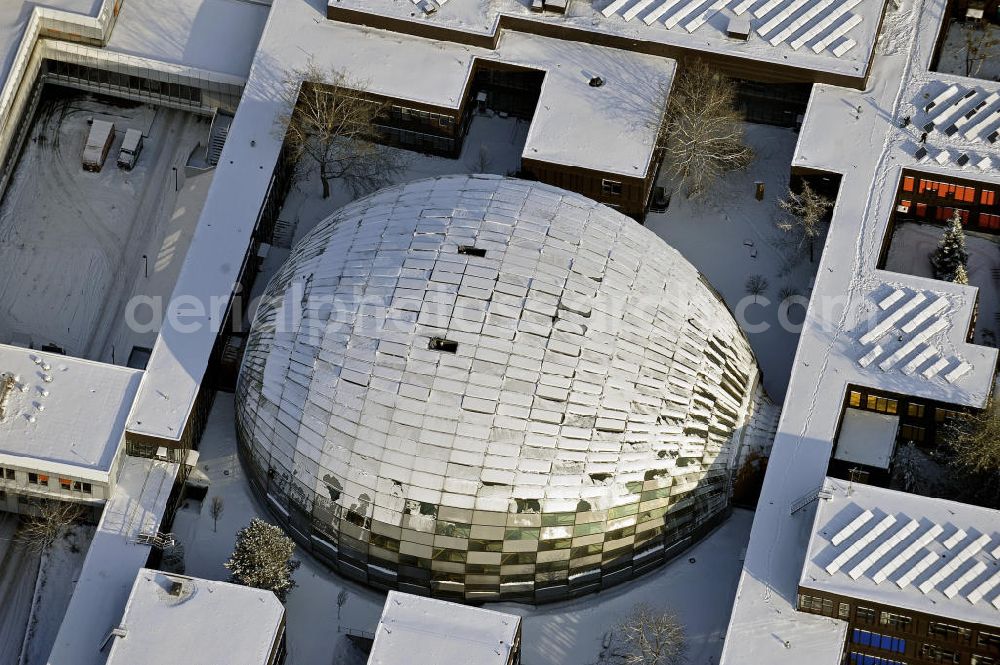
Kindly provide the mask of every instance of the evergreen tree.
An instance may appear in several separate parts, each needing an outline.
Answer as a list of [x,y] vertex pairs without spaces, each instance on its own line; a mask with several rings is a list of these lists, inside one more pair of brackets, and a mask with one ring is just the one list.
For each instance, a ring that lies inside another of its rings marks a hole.
[[957,284],[968,285],[969,283],[968,276],[965,266],[959,265],[954,274],[952,281]]
[[248,525],[237,533],[235,548],[230,558],[224,565],[231,572],[230,581],[242,585],[271,591],[284,603],[287,594],[296,584],[291,576],[301,562],[291,559],[295,544],[279,527],[255,518]]
[[956,210],[949,222],[944,234],[941,239],[938,246],[931,256],[931,261],[936,278],[954,281],[959,266],[965,269],[968,259],[968,253],[965,246],[965,240],[960,213]]

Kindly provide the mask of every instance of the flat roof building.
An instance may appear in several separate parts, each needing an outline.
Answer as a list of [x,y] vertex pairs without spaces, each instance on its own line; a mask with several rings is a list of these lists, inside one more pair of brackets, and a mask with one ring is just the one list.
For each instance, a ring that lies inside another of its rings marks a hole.
[[819,496],[804,564],[799,578],[797,607],[801,611],[844,620],[849,626],[843,648],[848,663],[917,662],[940,662],[985,665],[1000,660],[1000,511],[879,488],[869,485],[827,478]]
[[521,617],[514,615],[390,590],[382,612],[367,665],[442,665],[446,663],[473,663],[477,665],[516,665],[520,663],[521,641]]
[[202,579],[142,568],[136,578],[119,624],[113,635],[106,665],[175,665],[180,662],[192,665],[218,665],[222,663],[245,665],[282,665],[285,660],[285,608],[272,592],[229,583]]

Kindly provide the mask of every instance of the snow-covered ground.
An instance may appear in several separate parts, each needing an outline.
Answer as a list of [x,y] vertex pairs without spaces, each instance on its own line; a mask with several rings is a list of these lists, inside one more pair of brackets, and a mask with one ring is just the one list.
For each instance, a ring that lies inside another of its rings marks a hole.
[[[776,199],[787,194],[791,161],[797,138],[793,130],[764,125],[746,124],[746,140],[755,150],[755,160],[746,170],[725,175],[703,197],[693,200],[675,194],[666,213],[649,213],[645,224],[686,257],[721,294],[748,336],[764,375],[764,387],[777,403],[783,402],[798,339],[797,324],[801,323],[823,245],[823,237],[814,242],[815,262],[810,262],[807,249],[800,252],[774,224],[780,213]],[[752,275],[761,275],[768,281],[768,289],[756,299],[746,293],[746,280]],[[755,182],[765,182],[765,196],[761,202],[755,199]],[[798,294],[782,307],[784,289]],[[782,315],[791,325],[782,325]]]
[[28,624],[28,632],[24,641],[23,653],[20,665],[40,665],[46,662],[71,596],[95,530],[93,526],[79,525],[72,528],[64,537],[59,539],[42,555],[32,608],[32,614]]
[[[971,73],[973,77],[997,81],[1000,80],[1000,27],[992,25],[985,31],[957,21],[951,21],[936,69],[941,72],[966,76],[968,46],[970,38],[974,49],[979,48]],[[987,43],[991,41],[997,41],[991,46]]]
[[[968,272],[970,285],[979,287],[979,311],[975,332],[975,342],[989,346],[1000,346],[1000,287],[993,273],[1000,268],[1000,248],[995,237],[982,234],[966,233],[966,246],[969,253]],[[946,228],[942,224],[901,223],[894,231],[886,261],[886,270],[925,277],[934,277],[929,257],[936,247]]]
[[[676,610],[686,625],[691,643],[689,665],[711,665],[718,660],[752,519],[751,512],[738,510],[718,530],[670,564],[640,578],[598,594],[571,601],[535,607],[507,603],[490,606],[523,616],[523,661],[532,665],[579,665],[596,662],[605,633],[637,602],[668,606]],[[199,467],[212,481],[205,502],[189,501],[176,515],[172,530],[185,548],[186,574],[210,579],[227,580],[224,564],[233,547],[236,532],[256,516],[269,520],[266,510],[251,493],[236,453],[233,395],[218,394],[201,442]],[[340,632],[350,629],[372,632],[381,613],[384,595],[339,577],[302,552],[302,565],[294,575],[299,586],[290,593],[287,604],[288,665],[326,664],[361,665],[366,660]],[[214,495],[223,497],[224,509],[215,531],[208,507]],[[349,594],[338,621],[337,595],[344,589]]]
[[[183,166],[193,147],[207,136],[208,124],[180,111],[126,103],[117,104],[91,95],[61,90],[45,99],[0,209],[0,260],[6,268],[0,276],[0,341],[8,342],[16,335],[30,337],[36,346],[52,342],[73,355],[111,361],[111,348],[124,324],[125,304],[131,295],[169,296],[211,177],[190,193],[183,181]],[[116,138],[101,173],[84,172],[80,160],[92,116],[116,123]],[[143,151],[132,172],[120,171],[115,163],[125,129],[135,127],[146,133]],[[129,348],[117,347],[114,360],[121,365],[127,360]],[[177,197],[173,167],[178,168],[178,185],[185,185],[185,195]],[[144,255],[149,257],[149,278],[145,277]],[[148,321],[149,307],[135,317]]]
[[0,638],[0,665],[17,665],[29,619],[39,562],[39,555],[17,541],[18,516],[8,513],[0,513]]

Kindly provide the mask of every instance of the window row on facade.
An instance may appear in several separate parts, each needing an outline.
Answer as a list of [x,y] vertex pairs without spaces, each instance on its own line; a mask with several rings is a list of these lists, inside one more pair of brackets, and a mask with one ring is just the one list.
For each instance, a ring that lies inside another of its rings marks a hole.
[[0,478],[5,484],[21,482],[22,487],[25,481],[29,487],[59,489],[64,491],[73,492],[89,495],[93,493],[93,487],[92,483],[70,478],[58,476],[52,476],[43,473],[19,471],[9,467],[0,467]]

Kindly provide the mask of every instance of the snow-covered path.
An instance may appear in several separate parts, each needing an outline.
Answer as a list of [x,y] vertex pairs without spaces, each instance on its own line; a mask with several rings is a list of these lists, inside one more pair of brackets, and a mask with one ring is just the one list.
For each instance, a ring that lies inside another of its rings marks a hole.
[[39,564],[39,555],[16,541],[16,536],[19,517],[8,513],[0,513],[0,637],[0,665],[17,665],[22,643],[27,627]]

